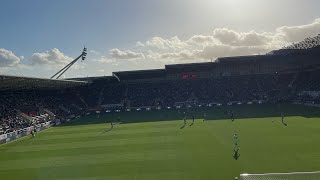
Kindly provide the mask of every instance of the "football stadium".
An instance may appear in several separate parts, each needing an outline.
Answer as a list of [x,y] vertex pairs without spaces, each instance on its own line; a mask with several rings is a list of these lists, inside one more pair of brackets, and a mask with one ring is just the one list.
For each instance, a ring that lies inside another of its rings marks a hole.
[[[1,101],[0,158],[0,176],[4,179],[121,179],[232,179],[236,178],[247,179],[319,179],[320,159],[319,131],[320,121],[320,66],[319,62],[320,52],[320,34],[284,48],[262,55],[217,58],[215,62],[167,65],[164,69],[160,69],[114,72],[111,76],[65,79],[46,79],[11,76],[0,76]],[[85,57],[86,50],[78,58]]]
[[156,1],[144,0],[67,0],[46,1],[42,0],[21,1],[17,0],[4,1],[0,4],[0,180],[320,180],[320,0],[160,0]]

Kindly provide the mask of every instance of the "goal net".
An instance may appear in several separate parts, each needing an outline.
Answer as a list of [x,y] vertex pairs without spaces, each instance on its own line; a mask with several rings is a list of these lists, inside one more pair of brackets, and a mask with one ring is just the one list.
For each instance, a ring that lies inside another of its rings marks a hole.
[[320,171],[316,171],[318,172],[300,172],[282,173],[275,173],[257,174],[241,174],[240,176],[240,180],[320,180]]

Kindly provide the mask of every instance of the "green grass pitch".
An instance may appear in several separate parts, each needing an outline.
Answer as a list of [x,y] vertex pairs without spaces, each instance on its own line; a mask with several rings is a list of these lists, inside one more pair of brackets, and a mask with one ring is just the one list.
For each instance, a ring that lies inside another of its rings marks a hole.
[[[96,123],[105,121],[119,115],[88,116],[66,126],[55,127],[39,133],[35,138],[28,137],[0,146],[0,178],[14,180],[22,179],[27,180],[46,179],[77,180],[81,179],[96,180],[104,179],[113,180],[210,180],[232,180],[241,173],[260,173],[306,171],[320,171],[320,119],[318,115],[318,109],[293,106],[286,106],[286,113],[291,115],[286,116],[287,127],[282,125],[273,108],[261,105],[261,107],[240,106],[234,110],[241,118],[232,123],[231,120],[209,120],[203,123],[199,113],[194,126],[189,126],[191,119],[182,130],[183,122],[177,113],[171,112],[166,113],[148,112],[134,112],[121,114],[121,120],[137,119],[141,116],[142,121],[161,117],[164,121],[116,124],[110,131],[110,124],[85,124],[90,121]],[[238,160],[233,159],[233,142],[232,137],[234,132],[238,132],[240,139],[240,156]],[[223,113],[222,108],[213,110],[199,110],[200,112],[205,111],[211,119],[222,119]],[[266,112],[271,117],[262,117]],[[245,110],[251,113],[239,113]],[[312,117],[305,117],[306,113]]]

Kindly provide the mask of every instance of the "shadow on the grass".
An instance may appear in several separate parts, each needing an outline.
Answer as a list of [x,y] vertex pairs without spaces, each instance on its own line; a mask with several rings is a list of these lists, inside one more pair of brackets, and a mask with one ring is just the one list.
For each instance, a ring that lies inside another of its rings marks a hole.
[[240,156],[240,154],[236,153],[235,153],[233,157],[235,160],[238,160]]
[[186,125],[187,124],[183,124],[180,128],[180,129],[184,129]]
[[112,131],[114,127],[112,125],[110,128],[102,132],[102,133],[106,133]]
[[123,123],[130,123],[149,122],[178,120],[182,120],[185,115],[186,115],[188,119],[192,119],[192,115],[197,119],[203,119],[206,113],[206,121],[211,120],[230,120],[230,116],[227,112],[233,111],[235,119],[257,118],[278,117],[283,113],[286,117],[291,116],[302,116],[307,118],[316,117],[320,117],[320,112],[318,108],[310,107],[299,105],[284,104],[280,106],[273,104],[261,104],[259,105],[255,104],[253,105],[236,105],[230,106],[210,107],[206,107],[191,109],[178,109],[146,111],[136,111],[116,113],[107,113],[98,115],[94,114],[82,117],[81,118],[72,120],[61,125],[62,126],[68,126],[85,125],[94,124],[109,123],[118,119]]

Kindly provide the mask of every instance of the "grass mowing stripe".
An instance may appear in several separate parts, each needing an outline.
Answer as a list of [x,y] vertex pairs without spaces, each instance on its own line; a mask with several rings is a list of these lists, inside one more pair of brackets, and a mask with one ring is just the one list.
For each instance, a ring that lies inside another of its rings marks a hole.
[[148,173],[138,174],[138,173],[127,175],[120,175],[114,176],[116,175],[108,176],[102,176],[96,177],[98,176],[85,178],[80,177],[68,178],[59,178],[59,180],[99,180],[105,180],[106,178],[109,180],[116,180],[131,179],[148,180],[157,178],[161,177],[164,179],[178,179],[182,177],[183,176],[183,172],[157,172],[153,173]]
[[[0,177],[13,180],[24,179],[44,179],[48,180],[55,179],[125,179],[181,180],[208,179],[232,179],[241,173],[289,172],[296,171],[314,171],[320,169],[320,146],[318,142],[319,136],[320,118],[315,117],[311,118],[300,117],[306,110],[297,108],[291,109],[294,113],[286,117],[287,127],[283,126],[280,117],[260,118],[257,117],[273,116],[277,114],[275,107],[253,105],[244,107],[240,106],[229,106],[225,108],[234,108],[236,115],[241,112],[242,119],[237,119],[233,124],[230,120],[212,121],[203,122],[198,119],[192,127],[189,120],[185,128],[180,129],[183,120],[145,123],[123,124],[116,126],[114,130],[98,135],[97,131],[107,130],[108,124],[101,124],[77,126],[66,126],[56,127],[40,134],[35,138],[11,143],[6,146],[0,146]],[[233,157],[233,143],[232,136],[237,131],[240,136],[240,157],[237,161]],[[208,108],[207,117],[223,116],[223,108],[212,110]],[[127,113],[127,117],[120,117],[129,119],[132,114]],[[253,118],[246,119],[247,113]],[[94,115],[86,119],[90,122]],[[269,114],[270,109],[275,112]],[[92,119],[95,123],[99,120]],[[148,116],[142,119],[147,120]],[[138,116],[134,117],[139,120]]]
[[39,141],[40,140],[58,140],[62,139],[78,137],[79,138],[88,137],[107,136],[112,136],[123,135],[130,136],[136,134],[156,133],[162,133],[164,134],[168,132],[175,132],[179,130],[176,128],[156,129],[158,128],[144,129],[137,129],[128,131],[120,131],[116,128],[110,131],[106,131],[106,129],[95,129],[98,131],[89,131],[91,132],[82,131],[81,133],[67,134],[61,133],[57,133],[53,135],[43,134],[41,136],[37,137]]
[[[125,162],[127,163],[118,162],[102,164],[92,164],[88,166],[84,164],[54,167],[29,168],[19,170],[20,173],[14,173],[18,170],[0,170],[0,174],[5,176],[10,175],[11,178],[18,179],[69,179],[74,179],[78,178],[80,179],[85,177],[89,178],[96,177],[105,177],[105,179],[113,178],[118,177],[120,178],[125,177],[129,179],[136,177],[140,177],[152,175],[154,174],[154,178],[158,179],[160,177],[171,177],[178,173],[179,174],[184,172],[181,166],[176,166],[176,159],[172,159],[170,160],[166,159],[164,160],[135,161]],[[160,175],[156,178],[156,174]]]
[[124,163],[132,161],[138,161],[159,160],[172,159],[176,158],[176,151],[172,150],[164,150],[160,151],[141,152],[135,153],[111,153],[113,154],[108,153],[76,156],[78,155],[64,156],[45,158],[40,157],[40,158],[35,157],[31,160],[11,160],[3,161],[0,165],[1,170],[19,169],[30,168],[53,167],[63,166],[68,165],[72,165],[87,164],[85,165],[98,164],[107,163],[120,162]]
[[78,156],[94,154],[99,154],[108,153],[112,154],[114,152],[120,152],[118,153],[124,152],[122,153],[127,152],[128,148],[132,149],[131,150],[130,152],[142,152],[147,151],[168,150],[175,149],[175,150],[183,152],[182,149],[176,148],[177,142],[163,143],[157,143],[153,142],[155,143],[142,144],[144,145],[138,144],[133,144],[126,146],[110,146],[104,147],[106,146],[100,147],[84,147],[69,149],[64,149],[56,150],[50,149],[39,151],[29,151],[27,157],[25,152],[8,152],[0,154],[0,157],[1,161],[10,160],[23,159],[27,160],[31,160],[35,157],[40,158],[54,157],[65,156],[78,155]]
[[[48,144],[46,145],[52,144],[56,144],[57,142],[61,143],[76,142],[87,142],[93,139],[96,141],[97,140],[101,140],[124,139],[132,139],[143,138],[147,135],[146,134],[141,132],[142,133],[138,133],[132,134],[129,136],[124,134],[122,135],[113,135],[113,134],[101,136],[100,135],[96,136],[83,137],[71,136],[67,136],[63,139],[54,139],[50,140],[38,139],[35,141],[33,141],[25,142],[24,145],[39,145]],[[166,136],[172,136],[172,137],[176,136],[176,132],[173,132],[172,131],[165,133],[161,132],[157,132],[149,133],[147,134],[149,138],[153,137]]]
[[[167,128],[171,128],[174,126],[176,126],[178,121],[163,121],[163,124],[159,124],[158,122],[150,122],[142,123],[130,124],[128,128],[128,124],[117,124],[116,123],[115,128],[118,128],[119,131],[124,131],[136,129],[147,129],[151,128],[160,129]],[[87,125],[83,125],[75,126],[78,128],[74,128],[74,126],[58,126],[54,128],[54,132],[52,131],[48,131],[47,133],[66,133],[64,134],[73,133],[77,133],[88,130],[96,130],[101,128],[103,130],[107,129],[111,126],[110,123],[100,123],[102,124]]]
[[182,139],[177,138],[173,138],[170,136],[159,136],[157,137],[145,137],[137,139],[124,138],[124,139],[99,140],[94,140],[86,142],[76,142],[62,143],[56,142],[55,144],[51,144],[47,145],[48,144],[36,145],[28,145],[22,148],[20,147],[13,147],[9,149],[5,150],[7,151],[16,152],[21,152],[40,151],[50,149],[54,150],[65,149],[83,148],[90,147],[97,147],[120,146],[124,146],[132,144],[142,144],[140,145],[151,143],[164,143],[177,142],[181,140]]

